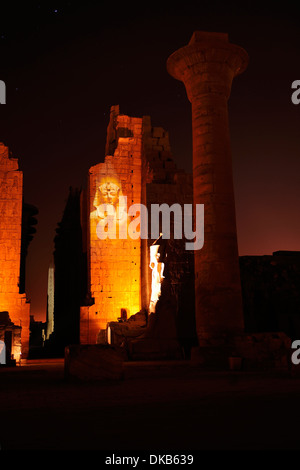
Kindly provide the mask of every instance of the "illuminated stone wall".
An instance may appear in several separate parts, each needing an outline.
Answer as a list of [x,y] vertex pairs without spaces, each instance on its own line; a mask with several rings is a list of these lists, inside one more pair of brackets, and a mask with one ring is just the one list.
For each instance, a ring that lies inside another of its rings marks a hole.
[[[14,158],[10,157],[8,149],[4,144],[0,143],[0,311],[7,311],[11,320],[14,325],[22,327],[21,339],[22,343],[22,357],[26,357],[28,353],[29,343],[29,336],[30,306],[26,299],[26,294],[19,294],[20,270],[21,238],[22,216],[23,180],[23,175],[18,166],[18,160]],[[17,361],[21,352],[18,346],[15,351],[13,345],[12,353]]]
[[[134,204],[142,204],[147,207],[149,215],[152,203],[183,204],[192,202],[192,178],[183,171],[177,168],[172,156],[168,132],[161,127],[153,127],[149,116],[134,118],[120,114],[118,106],[112,106],[110,120],[107,130],[106,154],[105,161],[94,166],[89,171],[89,181],[87,210],[89,223],[87,239],[88,265],[88,289],[91,299],[90,305],[81,306],[80,321],[80,340],[82,344],[100,341],[99,332],[105,330],[109,322],[117,321],[122,315],[122,309],[126,310],[127,318],[142,310],[148,310],[151,290],[150,247],[153,241],[150,236],[150,219],[149,217],[149,239],[131,238],[119,239],[118,232],[116,239],[100,239],[103,233],[99,228],[99,224],[104,223],[103,203],[113,207],[117,217],[117,226],[122,220],[122,207],[127,201],[127,209]],[[179,306],[190,302],[179,298],[183,292],[193,302],[193,256],[184,249],[184,241],[169,242],[169,265],[167,269],[172,272],[171,280],[173,296],[176,301],[173,318],[180,323],[182,313]],[[131,224],[134,218],[129,216],[126,223]],[[195,314],[191,306],[190,318]],[[169,332],[163,331],[163,335]]]
[[89,223],[88,246],[89,282],[91,297],[95,300],[92,306],[81,307],[80,334],[80,343],[96,343],[100,329],[105,329],[108,322],[117,320],[121,315],[122,309],[126,309],[127,317],[141,310],[141,248],[140,239],[134,240],[129,237],[120,238],[117,231],[117,238],[113,239],[112,229],[105,239],[100,239],[100,228],[104,227],[107,213],[101,209],[106,203],[116,215],[116,230],[124,229],[127,234],[127,228],[134,217],[127,217],[127,206],[141,203],[142,153],[142,119],[118,114],[118,109],[113,107],[107,135],[107,152],[113,152],[113,155],[107,155],[104,162],[94,166],[89,170],[89,192],[88,201],[90,225]]

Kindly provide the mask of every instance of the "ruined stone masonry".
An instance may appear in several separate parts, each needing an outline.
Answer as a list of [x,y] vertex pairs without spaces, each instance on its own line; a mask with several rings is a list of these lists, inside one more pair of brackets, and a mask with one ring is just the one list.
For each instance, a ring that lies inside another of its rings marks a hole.
[[30,305],[27,301],[26,294],[19,294],[20,274],[21,240],[22,222],[23,182],[23,173],[19,169],[17,159],[10,156],[8,148],[2,143],[0,143],[0,312],[8,312],[10,323],[22,328],[21,333],[22,352],[20,346],[19,339],[15,344],[13,336],[12,338],[11,353],[18,362],[21,352],[23,358],[27,356],[29,345],[29,337]]
[[[111,108],[110,120],[107,130],[107,141],[105,151],[105,161],[90,168],[89,177],[87,211],[89,219],[88,228],[88,287],[93,304],[81,307],[80,322],[80,344],[94,344],[99,341],[99,333],[107,328],[109,322],[117,322],[121,317],[128,318],[142,311],[147,311],[149,307],[151,283],[150,254],[150,246],[155,241],[150,238],[151,232],[148,227],[149,238],[99,239],[99,226],[104,218],[100,208],[102,204],[114,205],[116,212],[117,228],[126,227],[134,220],[134,216],[127,215],[125,210],[134,204],[142,204],[148,208],[153,204],[192,203],[192,178],[183,171],[177,168],[172,156],[168,133],[161,127],[153,127],[149,116],[138,118],[120,114],[119,105]],[[191,281],[188,276],[193,271],[191,267],[192,259],[191,254],[183,255],[182,249],[173,243],[171,247],[168,268],[172,273],[171,283],[175,297],[180,292],[185,282]],[[161,331],[162,336],[167,336],[172,329],[166,324]],[[178,313],[178,321],[180,316],[175,307],[173,312],[174,318]]]
[[[95,343],[100,330],[105,329],[108,322],[115,320],[121,316],[121,309],[125,309],[128,315],[135,313],[141,309],[140,248],[139,240],[125,239],[113,239],[99,240],[96,225],[105,219],[103,214],[97,210],[103,204],[112,202],[117,211],[117,228],[122,227],[127,228],[127,205],[137,204],[141,202],[141,172],[142,120],[138,118],[130,118],[126,116],[119,116],[117,131],[121,134],[116,143],[114,155],[106,155],[104,163],[100,163],[89,169],[88,214],[90,218],[89,231],[89,279],[91,295],[94,299],[94,305],[81,309],[81,325],[80,338],[82,343]],[[117,119],[112,113],[112,120]]]

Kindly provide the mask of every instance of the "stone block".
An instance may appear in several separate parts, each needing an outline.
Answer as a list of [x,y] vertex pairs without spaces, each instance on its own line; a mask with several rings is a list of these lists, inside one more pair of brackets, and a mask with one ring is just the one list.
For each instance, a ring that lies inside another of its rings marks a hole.
[[143,338],[139,339],[133,340],[128,341],[128,355],[131,360],[179,360],[183,359],[183,352],[181,347],[176,339],[172,339],[148,338]]
[[153,127],[153,137],[155,138],[159,138],[164,137],[164,129],[161,127]]
[[109,345],[99,344],[89,344],[85,345],[71,345],[65,348],[65,379],[77,379],[83,381],[121,380],[123,377],[123,357],[118,348]]
[[238,363],[239,369],[247,371],[272,371],[276,370],[281,371],[288,371],[291,367],[290,362],[291,350],[290,346],[291,340],[283,333],[281,332],[270,333],[244,334],[221,338],[207,339],[206,344],[192,349],[191,356],[192,362],[197,364],[203,368],[225,370],[236,368]]

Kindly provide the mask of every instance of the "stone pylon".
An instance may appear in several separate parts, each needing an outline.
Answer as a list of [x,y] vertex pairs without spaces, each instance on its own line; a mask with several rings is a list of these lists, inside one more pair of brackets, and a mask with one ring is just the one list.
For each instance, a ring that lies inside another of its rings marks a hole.
[[[29,350],[30,306],[25,293],[20,293],[20,266],[21,254],[22,220],[23,182],[23,173],[19,170],[18,160],[11,155],[8,148],[4,144],[0,142],[0,312],[7,315],[7,330],[11,337],[9,347],[6,343],[6,347],[10,349],[12,354],[18,363],[21,358],[27,358]],[[21,338],[19,338],[18,330],[21,326]]]
[[199,345],[206,345],[208,340],[243,333],[243,315],[237,241],[235,209],[227,102],[230,95],[232,79],[246,69],[248,62],[248,54],[240,47],[229,43],[227,34],[195,31],[188,45],[179,49],[168,58],[167,69],[171,76],[184,82],[188,98],[192,105],[193,147],[193,180],[194,204],[204,204],[204,245],[202,249],[195,252],[195,279],[196,325]]

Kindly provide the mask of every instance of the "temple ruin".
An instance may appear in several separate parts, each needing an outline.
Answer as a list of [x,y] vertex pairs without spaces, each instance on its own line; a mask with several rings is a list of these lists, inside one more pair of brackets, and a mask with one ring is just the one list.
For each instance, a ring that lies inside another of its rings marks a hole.
[[[109,375],[109,346],[117,346],[127,360],[164,359],[190,359],[206,367],[228,368],[228,361],[236,356],[251,367],[260,367],[263,361],[271,367],[286,366],[289,340],[285,332],[255,331],[258,322],[250,308],[245,324],[245,300],[252,302],[253,289],[246,286],[249,279],[243,270],[244,285],[242,290],[238,251],[233,180],[227,102],[229,98],[233,78],[245,70],[248,63],[248,54],[240,47],[229,43],[227,34],[195,31],[188,45],[171,54],[167,62],[167,71],[175,78],[184,82],[192,111],[193,139],[193,175],[187,174],[176,166],[172,155],[168,133],[164,128],[153,126],[149,116],[133,117],[121,113],[118,105],[111,107],[104,154],[88,172],[87,189],[71,189],[66,207],[55,238],[54,332],[49,336],[49,342],[66,351],[67,365],[74,361],[78,366],[78,353],[86,357],[79,367],[84,376],[86,363],[94,364],[97,354],[102,355]],[[186,232],[176,231],[185,222],[175,216],[175,206],[181,210],[191,207],[190,218],[197,229],[197,208],[204,208],[203,244],[191,251],[186,246]],[[159,217],[155,231],[149,213],[167,205],[169,229]]]
[[[183,204],[192,203],[192,179],[190,175],[177,168],[172,156],[168,132],[161,127],[153,127],[149,116],[138,118],[120,114],[119,106],[112,106],[110,115],[105,153],[105,161],[90,168],[87,196],[86,227],[88,277],[87,288],[91,301],[89,305],[80,308],[80,344],[94,344],[103,340],[108,324],[114,329],[112,323],[133,318],[138,314],[139,321],[145,317],[146,322],[149,313],[154,313],[159,294],[154,301],[153,293],[155,289],[153,285],[154,274],[165,264],[165,271],[161,275],[158,285],[169,275],[170,288],[176,300],[169,323],[161,327],[161,337],[193,337],[193,301],[186,303],[187,312],[184,321],[182,311],[184,295],[188,294],[189,298],[193,299],[193,254],[185,251],[183,240],[175,240],[173,235],[174,223],[170,213],[171,238],[159,244],[152,236],[149,219],[144,220],[140,211],[131,212],[129,208],[150,208],[154,204]],[[168,241],[168,255],[157,249]],[[115,220],[115,227],[106,227],[110,214]],[[156,243],[155,259],[151,254]],[[142,236],[143,229],[147,231],[147,238]],[[118,230],[118,235],[112,234],[112,230]],[[180,329],[181,322],[185,323],[185,327]],[[130,236],[125,235],[131,229]],[[159,263],[152,262],[159,258]]]
[[[19,363],[20,358],[26,358],[28,354],[29,342],[30,305],[22,288],[23,282],[20,275],[22,260],[21,248],[22,242],[23,186],[23,174],[18,165],[18,160],[10,155],[9,150],[3,143],[0,143],[0,311],[1,315],[0,340],[5,341],[6,351],[10,352],[9,356]],[[25,241],[24,247],[29,244]]]

